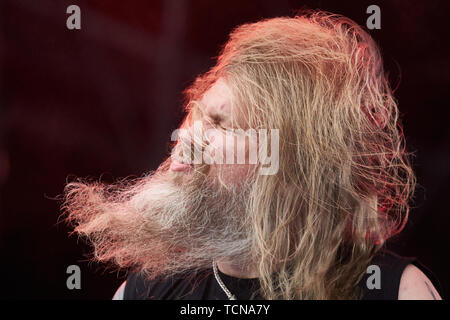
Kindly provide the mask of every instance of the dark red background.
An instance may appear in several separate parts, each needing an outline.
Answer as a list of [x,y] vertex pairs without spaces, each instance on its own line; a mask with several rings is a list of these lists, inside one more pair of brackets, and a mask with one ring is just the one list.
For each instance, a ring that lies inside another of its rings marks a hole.
[[[57,223],[60,203],[53,199],[61,194],[66,180],[70,175],[100,177],[107,181],[130,175],[137,175],[155,169],[167,154],[170,134],[182,118],[180,108],[181,92],[197,75],[211,67],[229,32],[238,24],[281,15],[291,15],[301,8],[321,9],[346,15],[364,26],[367,18],[366,7],[377,3],[381,9],[381,30],[369,31],[381,46],[392,85],[399,87],[396,91],[409,148],[415,153],[414,164],[419,183],[410,220],[405,231],[391,242],[390,247],[403,255],[416,256],[434,271],[443,286],[442,296],[448,296],[450,285],[450,260],[448,256],[450,225],[448,202],[450,191],[450,130],[448,124],[448,97],[450,77],[448,34],[449,6],[446,1],[426,1],[419,3],[408,1],[357,1],[351,2],[333,1],[186,1],[178,0],[156,1],[125,1],[1,0],[0,5],[0,95],[0,244],[1,298],[55,298],[59,299],[90,298],[110,299],[123,279],[123,274],[111,273],[84,260],[89,247],[68,234],[67,226]],[[70,291],[66,287],[66,267],[78,263],[82,273],[82,289]],[[66,25],[66,7],[75,3],[81,7],[81,30],[67,30]]]

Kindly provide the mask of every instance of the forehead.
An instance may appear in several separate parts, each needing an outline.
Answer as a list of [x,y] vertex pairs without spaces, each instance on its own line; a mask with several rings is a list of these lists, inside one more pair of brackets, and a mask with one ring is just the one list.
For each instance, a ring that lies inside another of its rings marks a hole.
[[220,77],[213,85],[211,88],[206,91],[201,100],[201,103],[207,113],[220,114],[226,116],[231,116],[232,114],[231,91],[225,81]]

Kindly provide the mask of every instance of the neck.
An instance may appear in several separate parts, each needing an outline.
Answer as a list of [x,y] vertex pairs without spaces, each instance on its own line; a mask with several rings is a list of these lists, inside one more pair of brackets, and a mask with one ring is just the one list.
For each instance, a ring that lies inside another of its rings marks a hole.
[[218,260],[217,262],[217,266],[220,271],[224,274],[232,277],[246,279],[258,278],[259,277],[259,273],[257,270],[256,266],[254,265],[249,264],[246,266],[239,265],[230,260]]

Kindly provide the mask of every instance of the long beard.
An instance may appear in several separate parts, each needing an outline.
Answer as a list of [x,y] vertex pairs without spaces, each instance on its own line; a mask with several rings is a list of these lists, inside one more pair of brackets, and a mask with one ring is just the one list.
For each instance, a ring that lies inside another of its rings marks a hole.
[[193,172],[183,173],[175,173],[167,170],[170,163],[169,158],[156,172],[131,182],[106,185],[98,183],[72,182],[66,186],[63,209],[66,221],[75,226],[74,232],[87,239],[94,247],[93,260],[100,262],[109,262],[111,267],[126,268],[142,271],[150,277],[161,275],[169,275],[190,270],[208,268],[213,259],[231,258],[235,264],[244,265],[251,259],[251,243],[252,235],[246,208],[248,204],[250,185],[243,183],[225,187],[220,184],[217,178],[210,175],[207,166],[197,167]]

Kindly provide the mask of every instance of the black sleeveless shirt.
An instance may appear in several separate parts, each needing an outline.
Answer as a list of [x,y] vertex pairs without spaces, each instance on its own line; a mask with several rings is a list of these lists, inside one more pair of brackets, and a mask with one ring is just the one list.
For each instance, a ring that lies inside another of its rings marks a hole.
[[[151,280],[147,280],[139,273],[132,273],[127,277],[123,300],[130,300],[228,300],[227,296],[218,283],[215,278],[211,267],[209,270],[198,271],[181,275],[177,275],[162,279],[157,277]],[[374,258],[370,264],[380,267],[381,284],[380,289],[375,288],[369,289],[366,283],[371,273],[365,274],[360,283],[363,293],[362,300],[397,300],[400,282],[402,274],[407,265],[413,264],[419,268],[436,285],[436,279],[431,272],[414,257],[403,257],[387,250],[381,250]],[[259,285],[258,279],[241,279],[232,277],[225,274],[218,270],[219,275],[226,287],[236,296],[238,300],[262,299],[254,294],[257,290]]]

